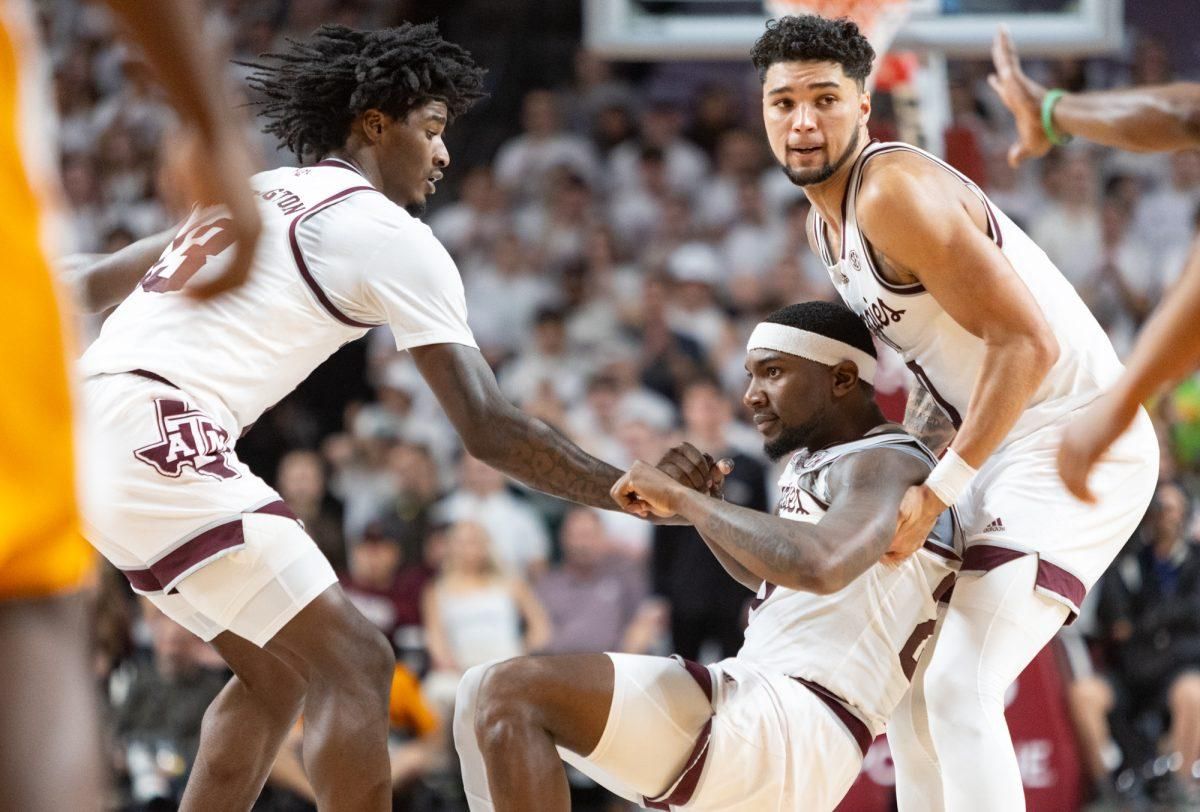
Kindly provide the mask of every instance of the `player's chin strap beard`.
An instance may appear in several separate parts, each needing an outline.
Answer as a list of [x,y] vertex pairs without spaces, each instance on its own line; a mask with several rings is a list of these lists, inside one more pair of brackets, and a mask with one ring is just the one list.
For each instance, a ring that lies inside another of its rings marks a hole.
[[791,169],[785,164],[780,166],[784,173],[795,185],[804,186],[822,183],[832,177],[850,158],[857,150],[860,138],[860,129],[856,125],[851,141],[840,157],[833,163],[816,170],[816,174],[810,176],[801,171]]

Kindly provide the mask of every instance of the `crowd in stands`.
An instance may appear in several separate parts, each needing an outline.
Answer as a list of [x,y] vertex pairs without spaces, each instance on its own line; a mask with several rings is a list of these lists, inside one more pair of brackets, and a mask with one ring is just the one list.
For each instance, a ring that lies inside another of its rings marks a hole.
[[[806,247],[806,198],[776,169],[760,128],[758,82],[747,64],[626,71],[581,50],[559,85],[528,89],[510,133],[489,162],[450,164],[458,188],[436,200],[425,220],[458,262],[474,333],[508,397],[616,467],[657,457],[679,439],[736,461],[726,498],[759,509],[772,508],[774,473],[740,402],[744,340],[753,324],[778,305],[835,295],[824,268]],[[458,809],[447,721],[458,675],[475,663],[525,652],[630,651],[713,660],[737,652],[748,593],[728,578],[688,528],[656,527],[629,516],[574,507],[522,489],[467,455],[410,361],[380,328],[342,351],[257,425],[239,446],[242,458],[280,491],[337,570],[350,598],[392,641],[399,655],[392,704],[397,809]],[[1099,795],[1194,792],[1200,756],[1200,560],[1192,511],[1200,488],[1200,381],[1197,377],[1153,405],[1163,447],[1162,485],[1144,525],[1094,593],[1072,634],[1071,708]],[[1200,152],[1144,157],[1075,144],[1014,172],[1004,161],[1011,123],[986,84],[984,63],[953,62],[945,156],[973,179],[1048,252],[1125,353],[1145,317],[1176,281],[1200,220]],[[142,61],[114,41],[108,18],[94,5],[45,2],[40,6],[61,122],[61,173],[79,252],[110,252],[178,220],[180,203],[161,179],[172,119]],[[227,676],[214,652],[130,593],[118,574],[105,571],[97,622],[96,675],[108,699],[115,809],[172,809],[196,749],[201,713]],[[212,0],[208,22],[232,59],[253,58],[327,20],[363,27],[397,22],[386,2]],[[1121,58],[1034,64],[1047,85],[1076,89],[1172,79],[1162,48],[1142,40]],[[272,772],[260,809],[311,809],[312,794],[298,757],[298,730]],[[891,359],[878,377],[879,395],[891,417],[902,415],[908,372]],[[250,128],[264,168],[292,160]],[[579,779],[579,808],[613,808]],[[877,138],[897,131],[880,103]],[[231,63],[229,81],[241,89],[245,70]]]

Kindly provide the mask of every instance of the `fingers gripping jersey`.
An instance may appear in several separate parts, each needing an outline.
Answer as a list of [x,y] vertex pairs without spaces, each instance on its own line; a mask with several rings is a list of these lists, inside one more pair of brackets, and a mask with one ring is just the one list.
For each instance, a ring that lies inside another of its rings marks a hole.
[[966,411],[984,356],[984,342],[960,326],[919,283],[899,285],[884,278],[857,223],[856,200],[867,164],[877,156],[904,151],[931,161],[960,179],[985,205],[991,237],[1034,298],[1058,341],[1060,356],[1003,443],[1011,443],[1087,404],[1118,377],[1122,368],[1108,338],[1079,296],[1042,250],[1022,230],[991,203],[972,181],[934,156],[904,143],[873,143],[864,150],[851,171],[843,203],[841,255],[833,258],[825,238],[825,223],[815,218],[815,234],[820,254],[843,301],[860,316],[879,340],[896,350],[958,428]]
[[[955,514],[950,509],[940,517],[923,548],[896,567],[877,563],[838,592],[824,596],[763,583],[752,606],[744,644],[737,658],[820,685],[844,700],[866,723],[873,736],[882,732],[890,715],[906,691],[920,654],[935,626],[938,599],[950,586],[962,555]],[[933,467],[937,460],[922,444],[898,428],[883,429],[862,439],[809,454],[801,452],[790,461],[780,478],[780,516],[803,522],[818,523],[833,499],[828,480],[833,464],[854,453],[886,447],[918,457]]]
[[200,303],[184,293],[189,280],[212,274],[229,261],[234,249],[227,212],[217,207],[194,211],[155,265],[106,322],[101,335],[81,359],[85,375],[145,369],[174,384],[203,406],[234,436],[295,387],[338,348],[376,325],[390,324],[400,350],[435,343],[476,345],[467,324],[463,286],[454,262],[428,228],[374,189],[352,165],[332,158],[307,169],[284,168],[258,174],[251,180],[263,219],[263,230],[248,282],[217,299]]

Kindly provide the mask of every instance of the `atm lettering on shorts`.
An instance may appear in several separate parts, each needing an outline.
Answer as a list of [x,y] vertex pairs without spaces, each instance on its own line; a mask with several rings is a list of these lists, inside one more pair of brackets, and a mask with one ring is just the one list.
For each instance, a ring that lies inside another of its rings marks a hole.
[[156,398],[155,403],[160,436],[159,441],[134,451],[135,457],[152,466],[165,476],[177,479],[185,467],[193,469],[199,474],[220,480],[239,478],[241,474],[227,463],[230,452],[228,432],[214,422],[210,417],[180,401]]

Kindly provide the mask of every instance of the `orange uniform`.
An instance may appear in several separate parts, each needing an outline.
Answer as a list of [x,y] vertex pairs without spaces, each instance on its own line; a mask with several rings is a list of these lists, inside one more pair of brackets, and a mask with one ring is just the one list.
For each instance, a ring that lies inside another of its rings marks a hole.
[[90,572],[93,552],[79,532],[75,493],[72,392],[68,380],[68,338],[56,283],[45,249],[55,206],[52,163],[48,157],[53,146],[46,106],[50,101],[36,69],[39,59],[24,3],[0,0],[0,244],[3,248],[0,277],[4,284],[5,313],[0,327],[0,599],[43,597],[77,588]]

